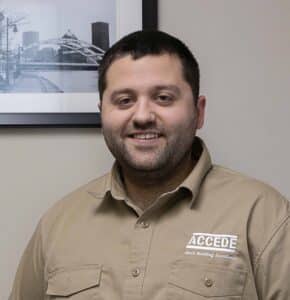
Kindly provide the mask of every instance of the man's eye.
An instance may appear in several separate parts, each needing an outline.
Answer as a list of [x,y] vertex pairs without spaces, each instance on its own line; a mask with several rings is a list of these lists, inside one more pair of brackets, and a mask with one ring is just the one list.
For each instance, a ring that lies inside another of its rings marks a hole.
[[173,101],[173,97],[171,95],[165,94],[160,94],[157,96],[157,100],[162,103],[167,104],[165,103],[169,103]]
[[116,104],[117,102],[117,105],[121,106],[121,107],[130,105],[132,103],[132,99],[129,97],[125,97],[117,99]]

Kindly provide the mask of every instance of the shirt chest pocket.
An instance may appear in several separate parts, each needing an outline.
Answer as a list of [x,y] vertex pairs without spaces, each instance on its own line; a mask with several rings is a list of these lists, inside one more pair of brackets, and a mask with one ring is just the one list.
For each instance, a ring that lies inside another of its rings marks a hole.
[[92,266],[88,266],[77,268],[73,268],[63,269],[56,271],[49,275],[48,282],[48,287],[46,293],[46,299],[55,299],[66,299],[79,300],[94,299],[98,294],[98,290],[101,282],[101,278],[102,268],[100,265],[94,265]]
[[237,300],[242,299],[242,296],[246,280],[246,272],[238,270],[234,270],[221,267],[216,267],[212,265],[196,265],[181,262],[174,266],[169,280],[168,297],[169,300],[202,300],[206,299],[227,300]]

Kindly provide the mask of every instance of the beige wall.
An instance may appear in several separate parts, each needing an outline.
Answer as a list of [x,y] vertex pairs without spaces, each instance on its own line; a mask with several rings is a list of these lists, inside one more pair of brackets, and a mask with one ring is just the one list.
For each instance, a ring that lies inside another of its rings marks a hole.
[[[219,0],[215,1],[203,0],[160,0],[160,28],[174,34],[185,40],[200,61],[202,77],[202,92],[208,96],[207,124],[201,134],[206,140],[213,155],[215,162],[226,165],[271,183],[290,198],[290,188],[288,172],[290,165],[290,143],[289,138],[290,120],[288,116],[290,112],[290,54],[290,2],[286,0]],[[58,199],[76,187],[103,173],[111,165],[112,159],[106,149],[100,133],[97,129],[0,129],[0,136],[0,183],[1,214],[0,265],[0,299],[6,299],[12,283],[12,279],[21,254],[41,214]]]
[[178,36],[186,42],[197,56],[201,66],[202,92],[208,97],[207,119],[205,127],[200,133],[206,140],[216,162],[241,171],[247,174],[263,180],[273,185],[290,199],[290,178],[289,174],[290,164],[290,117],[290,0],[178,0],[160,0],[160,28]]
[[1,204],[0,215],[0,226],[1,230],[0,243],[0,299],[7,299],[17,265],[21,255],[41,215],[56,201],[69,192],[99,175],[104,173],[111,166],[112,158],[105,146],[99,129],[1,129],[0,134],[0,147],[1,151],[0,160],[0,182],[1,186],[0,193]]

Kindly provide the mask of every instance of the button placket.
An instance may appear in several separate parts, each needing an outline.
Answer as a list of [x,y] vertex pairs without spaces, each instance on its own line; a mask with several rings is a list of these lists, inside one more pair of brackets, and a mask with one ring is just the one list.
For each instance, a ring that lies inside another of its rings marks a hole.
[[210,287],[212,287],[214,283],[212,279],[211,278],[207,278],[207,276],[204,280],[204,285],[209,288]]
[[141,220],[140,217],[134,225],[134,229],[130,237],[130,244],[128,261],[129,265],[127,276],[124,286],[124,299],[129,300],[134,300],[139,299],[140,295],[142,294],[142,290],[144,285],[144,279],[147,262],[148,255],[150,248],[154,225],[143,218]]
[[149,227],[150,225],[148,222],[144,221],[143,220],[140,224],[143,229],[145,229]]
[[134,268],[131,273],[133,277],[138,277],[140,274],[140,269],[138,268]]

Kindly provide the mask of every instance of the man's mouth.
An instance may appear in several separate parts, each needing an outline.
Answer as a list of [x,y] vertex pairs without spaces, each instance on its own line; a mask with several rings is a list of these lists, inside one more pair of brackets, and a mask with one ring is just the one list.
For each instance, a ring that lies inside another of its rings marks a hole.
[[164,135],[161,132],[157,131],[135,131],[133,132],[132,132],[127,135],[128,140],[128,145],[132,146],[136,149],[138,149],[142,151],[146,151],[154,149],[162,145]]
[[128,136],[135,139],[143,140],[147,140],[156,139],[160,137],[162,135],[158,133],[150,133],[152,132],[148,133],[148,132],[146,133],[135,133]]

